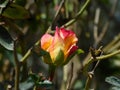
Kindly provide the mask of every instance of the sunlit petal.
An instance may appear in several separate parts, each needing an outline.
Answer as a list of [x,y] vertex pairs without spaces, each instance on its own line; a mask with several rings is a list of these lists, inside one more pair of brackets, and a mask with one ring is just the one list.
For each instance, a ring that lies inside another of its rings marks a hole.
[[44,34],[41,39],[41,47],[42,49],[47,50],[50,46],[52,42],[53,38],[52,36],[48,34]]

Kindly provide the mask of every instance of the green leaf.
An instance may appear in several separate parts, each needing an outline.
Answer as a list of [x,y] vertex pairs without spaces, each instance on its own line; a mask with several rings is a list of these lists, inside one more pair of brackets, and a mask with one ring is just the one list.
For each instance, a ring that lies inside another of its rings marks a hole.
[[9,0],[5,0],[7,1],[2,2],[4,1],[0,1],[1,2],[3,3],[0,3],[0,14],[2,14],[3,9],[6,7],[9,2]]
[[109,76],[111,77],[108,77],[104,80],[110,84],[114,85],[115,86],[120,87],[120,79],[114,76]]
[[[16,65],[14,59],[14,53],[15,52],[11,51],[6,50],[4,53],[4,56],[9,59],[9,60],[11,64],[11,65],[15,66]],[[19,52],[18,54],[17,52],[18,60],[21,60],[22,56]]]
[[13,50],[13,43],[14,43],[12,38],[8,32],[4,27],[0,26],[0,44],[5,48],[9,50]]
[[50,89],[53,87],[53,83],[52,82],[48,80],[44,80],[43,82],[39,82],[37,85],[37,87],[43,88]]
[[0,2],[3,2],[1,3],[0,4],[0,8],[5,8],[9,2],[9,0],[8,0],[3,1],[5,2],[1,1]]
[[15,3],[22,6],[25,6],[27,2],[27,0],[16,0]]
[[112,90],[120,90],[120,87],[112,87]]
[[9,60],[11,64],[15,66],[14,57],[13,51],[6,51],[4,52],[5,58],[6,56]]
[[76,52],[76,54],[81,54],[85,52],[81,49],[78,49]]
[[109,4],[109,0],[100,0],[100,2],[102,2],[104,4]]
[[7,6],[4,10],[2,14],[2,16],[12,19],[26,19],[30,17],[29,12],[23,7],[19,5],[15,4],[11,4]]
[[76,54],[80,54],[85,52],[81,49],[79,49],[74,52],[74,53],[69,56],[68,56],[67,60],[64,60],[66,61],[62,64],[64,65],[68,63]]

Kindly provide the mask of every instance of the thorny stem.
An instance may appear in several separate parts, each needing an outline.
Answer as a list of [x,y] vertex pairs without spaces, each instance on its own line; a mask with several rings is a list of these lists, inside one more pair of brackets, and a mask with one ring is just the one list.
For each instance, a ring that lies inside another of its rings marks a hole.
[[112,46],[116,45],[116,44],[120,39],[120,33],[116,36],[115,36],[113,40],[109,43],[108,44],[103,50],[105,52],[109,52],[109,48],[111,51],[112,47]]
[[[103,38],[106,32],[107,31],[110,24],[111,19],[112,21],[111,17],[113,16],[117,6],[118,2],[118,0],[115,0],[109,15],[109,20],[105,23],[103,29],[102,27],[102,32],[100,34],[97,38],[97,42],[96,40],[95,43],[92,45],[97,46]],[[83,64],[87,62],[90,57],[90,52],[85,58]],[[106,51],[110,48],[105,48],[104,52],[105,51]],[[109,44],[108,45],[109,47]]]
[[[96,59],[92,58],[88,61],[88,63],[84,65],[84,69],[83,72],[88,74],[88,76],[85,87],[85,90],[89,90],[91,81],[93,77],[94,73],[94,71],[101,60],[112,57],[113,56],[117,54],[120,54],[120,50],[117,51],[107,55],[99,56],[101,57],[96,57]],[[89,65],[93,62],[96,61],[98,62],[96,64],[92,71],[87,73],[87,69]]]
[[52,65],[49,65],[49,80],[52,81],[53,81],[55,72],[56,67]]
[[[32,48],[30,48],[20,61],[23,63],[26,62],[27,58],[31,55],[32,51]],[[39,39],[35,44],[35,46],[39,45]]]
[[[91,84],[94,74],[95,70],[100,62],[100,60],[98,60],[93,69],[91,70],[93,71],[88,72],[88,75],[85,87],[85,90],[89,90]],[[93,57],[94,62],[96,60],[96,56],[95,58]],[[97,50],[101,50],[102,47],[101,47]],[[102,50],[100,56],[103,54]]]
[[94,40],[97,41],[98,37],[98,26],[100,14],[100,8],[97,8],[95,14],[94,25],[93,30],[94,34],[93,32]]
[[94,73],[90,72],[88,74],[87,82],[86,80],[85,90],[89,90],[91,81],[93,76],[93,74]]
[[120,54],[120,49],[112,53],[105,55],[103,55],[101,56],[95,58],[97,59],[93,59],[92,56],[85,65],[84,63],[84,68],[83,72],[86,73],[87,71],[87,69],[92,62],[97,61],[105,60],[105,59],[109,58],[118,54]]
[[19,62],[17,57],[16,46],[16,41],[18,40],[15,40],[14,43],[14,55],[15,67],[15,90],[19,90],[19,75],[20,67]]

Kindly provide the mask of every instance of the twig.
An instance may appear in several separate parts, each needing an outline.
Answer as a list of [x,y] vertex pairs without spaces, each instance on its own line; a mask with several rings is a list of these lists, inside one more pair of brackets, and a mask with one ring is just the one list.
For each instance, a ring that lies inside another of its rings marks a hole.
[[57,19],[61,9],[65,1],[66,0],[62,0],[56,13],[52,23],[50,27],[52,27]]
[[87,82],[86,80],[85,90],[89,90],[91,83],[91,81],[93,77],[93,73],[91,72],[89,72],[88,75]]
[[16,64],[15,69],[15,90],[19,90],[19,75],[20,67],[17,55],[16,48],[16,42],[17,40],[18,39],[14,40],[14,56],[15,66]]
[[115,0],[109,15],[109,19],[105,24],[102,30],[102,31],[98,37],[98,38],[95,43],[95,45],[98,45],[103,38],[105,34],[108,29],[111,19],[113,16],[116,9],[118,0]]
[[[85,90],[89,90],[91,84],[94,74],[95,70],[100,62],[99,60],[98,60],[93,69],[91,70],[93,71],[88,72],[88,74],[87,81],[85,86]],[[103,46],[99,47],[99,49],[97,51],[99,50],[100,52],[100,57],[103,53],[101,49],[102,47]],[[96,59],[96,57],[93,57],[93,61],[97,60]]]
[[[111,19],[111,18],[114,14],[117,4],[118,0],[115,0],[109,15],[109,19],[105,24],[102,30],[102,31],[98,37],[97,41],[95,41],[93,45],[96,46],[98,45],[103,38],[105,34],[108,29]],[[90,57],[90,53],[88,53],[88,54],[85,58],[83,64],[87,62],[87,61]]]
[[94,22],[94,28],[93,26],[94,30],[94,40],[97,41],[98,35],[98,26],[100,14],[100,8],[97,8],[96,10]]
[[71,83],[73,75],[73,67],[74,65],[72,61],[71,66],[71,71],[70,69],[71,75],[67,86],[67,90],[71,90]]
[[116,44],[120,39],[120,33],[116,36],[115,36],[113,40],[109,43],[108,44],[108,45],[104,47],[103,51],[105,52],[109,52],[108,51],[112,46],[116,45]]
[[12,26],[12,30],[13,30],[21,35],[24,35],[23,29],[21,28],[17,25],[13,23],[11,23],[12,21],[5,19],[5,24],[9,25],[10,29]]
[[97,61],[97,62],[94,67],[92,71],[90,72],[93,72],[94,75],[94,72],[100,62],[101,61]]
[[46,17],[44,27],[46,31],[47,27],[45,26],[48,26],[49,12],[49,2],[48,4],[47,2],[46,6],[45,10],[46,8],[45,14],[46,12]]
[[86,64],[83,65],[84,67],[83,73],[84,71],[86,74],[88,66],[93,62],[95,61],[99,61],[104,60],[108,58],[112,57],[118,54],[120,54],[120,49],[112,53],[105,55],[101,55],[103,56],[96,57],[96,59],[95,59],[91,57]]
[[[19,61],[23,63],[26,62],[27,58],[31,55],[32,51],[32,46],[23,57],[23,58]],[[39,39],[35,44],[35,46],[39,45]]]
[[104,26],[102,30],[102,31],[98,37],[98,38],[94,44],[95,45],[97,46],[103,38],[105,34],[108,29],[110,22],[111,21],[107,21]]
[[119,41],[113,46],[115,47],[111,47],[108,51],[109,52],[111,52],[119,48],[120,48],[120,41]]
[[67,24],[62,25],[62,27],[68,27],[69,26],[78,20],[79,17],[84,11],[88,5],[90,1],[91,0],[87,0],[80,10],[74,18],[66,23]]
[[114,0],[114,3],[110,13],[110,16],[113,17],[115,11],[118,3],[118,0]]

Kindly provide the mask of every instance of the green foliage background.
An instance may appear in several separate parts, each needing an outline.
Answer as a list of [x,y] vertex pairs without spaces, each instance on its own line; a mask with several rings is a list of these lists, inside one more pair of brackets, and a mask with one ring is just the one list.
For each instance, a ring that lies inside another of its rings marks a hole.
[[[40,55],[38,54],[39,50],[38,47],[34,46],[34,45],[48,29],[51,24],[52,24],[52,29],[51,33],[54,32],[56,26],[60,27],[75,17],[84,4],[86,0],[66,0],[58,15],[58,16],[54,22],[53,22],[55,14],[58,10],[61,0],[14,0],[9,2],[9,0],[1,0],[0,3],[0,38],[0,90],[6,90],[7,86],[10,85],[14,87],[15,66],[14,59],[13,46],[13,42],[16,38],[17,40],[17,51],[18,59],[21,60],[21,59],[32,46],[34,48],[33,49],[32,53],[25,63],[21,66],[20,73],[20,90],[33,90],[33,83],[30,78],[28,78],[31,71],[37,75],[42,72],[44,76],[47,77],[48,73],[48,67],[41,59]],[[90,46],[97,48],[98,48],[103,45],[103,50],[104,54],[110,53],[120,49],[120,10],[120,4],[119,0],[90,0],[90,2],[85,10],[79,18],[77,18],[76,22],[68,27],[66,27],[74,31],[79,39],[78,44],[79,48],[80,48],[85,51],[83,52],[85,53],[80,56],[79,55],[74,59],[77,59],[77,61],[73,59],[72,61],[75,62],[80,63],[78,64],[73,66],[75,66],[75,70],[78,74],[77,78],[72,86],[71,86],[73,90],[83,90],[85,86],[86,76],[82,75],[80,71],[82,69],[77,70],[77,65],[78,65],[79,68],[81,64],[85,59],[89,51]],[[109,76],[115,76],[119,78],[120,78],[120,54],[113,57],[100,62],[100,63],[96,69],[95,72],[93,80],[91,83],[91,88],[95,88],[95,90],[111,90],[111,85],[106,82],[105,83],[105,78]],[[62,80],[64,76],[62,67],[59,67],[57,72],[54,86],[54,90],[60,90],[62,84]],[[109,23],[104,36],[103,37],[100,41],[97,45],[94,36],[94,26],[97,25],[98,29],[98,36],[101,34],[106,23]],[[98,9],[99,7],[100,11],[99,23],[97,24],[94,22],[95,14],[97,7]],[[93,67],[95,63],[94,63],[90,66],[89,70],[92,70]],[[115,10],[112,10],[114,5],[116,6]],[[111,42],[115,42],[112,44],[111,46]],[[114,3],[117,2],[117,4]]]

